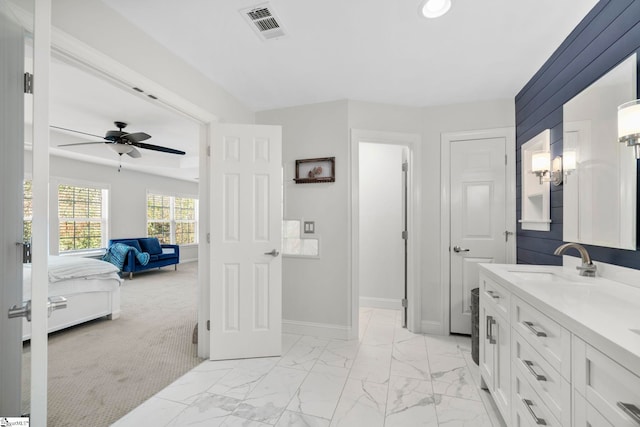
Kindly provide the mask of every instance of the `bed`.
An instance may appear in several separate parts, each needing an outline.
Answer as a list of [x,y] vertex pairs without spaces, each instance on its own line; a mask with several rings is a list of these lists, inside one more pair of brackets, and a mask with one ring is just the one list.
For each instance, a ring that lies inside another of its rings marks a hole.
[[[49,278],[48,297],[61,296],[67,298],[67,308],[54,311],[48,319],[48,333],[58,331],[87,321],[107,316],[110,319],[117,319],[120,315],[120,285],[122,281],[118,274],[118,268],[109,263],[92,258],[49,256],[48,273]],[[31,264],[23,264],[23,301],[31,300]],[[31,323],[23,319],[23,341],[31,338]]]

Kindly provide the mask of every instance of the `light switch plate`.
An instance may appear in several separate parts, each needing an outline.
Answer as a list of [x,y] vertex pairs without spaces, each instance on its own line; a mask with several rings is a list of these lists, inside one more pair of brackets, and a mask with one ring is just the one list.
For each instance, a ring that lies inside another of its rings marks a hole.
[[315,233],[315,222],[313,221],[304,221],[303,224],[303,229],[305,234],[311,234]]

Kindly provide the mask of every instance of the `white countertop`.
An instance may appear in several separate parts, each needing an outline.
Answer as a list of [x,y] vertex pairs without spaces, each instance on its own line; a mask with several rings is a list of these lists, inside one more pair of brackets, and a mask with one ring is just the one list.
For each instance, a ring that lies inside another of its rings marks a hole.
[[480,264],[480,270],[515,295],[535,307],[596,348],[640,376],[640,288],[599,277],[593,278],[581,277],[575,269],[558,266],[547,266],[516,264]]

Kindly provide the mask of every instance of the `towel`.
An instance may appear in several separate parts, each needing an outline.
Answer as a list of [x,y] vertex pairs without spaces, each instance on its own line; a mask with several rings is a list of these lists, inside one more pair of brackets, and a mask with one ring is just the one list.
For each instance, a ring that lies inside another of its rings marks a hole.
[[141,252],[134,247],[121,243],[113,243],[108,249],[102,259],[104,261],[110,262],[121,270],[122,270],[129,251],[134,251],[135,257],[141,265],[145,265],[149,262],[150,254],[146,252]]

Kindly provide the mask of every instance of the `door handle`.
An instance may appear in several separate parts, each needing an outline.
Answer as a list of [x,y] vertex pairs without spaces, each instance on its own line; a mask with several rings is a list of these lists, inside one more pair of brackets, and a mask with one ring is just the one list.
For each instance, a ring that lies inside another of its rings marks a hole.
[[31,321],[31,302],[30,300],[25,303],[19,306],[18,305],[14,305],[9,309],[8,314],[8,318],[13,318],[26,317],[27,321]]
[[276,257],[280,254],[279,253],[276,249],[273,249],[273,250],[269,252],[265,252],[264,254],[266,255],[270,255],[274,257]]
[[[8,318],[14,318],[25,317],[27,321],[31,321],[32,308],[31,299],[21,305],[15,305],[10,308],[8,314]],[[57,296],[48,298],[47,306],[48,312],[48,317],[50,317],[53,311],[67,308],[67,299],[61,296]]]
[[457,253],[464,252],[468,252],[471,250],[464,248],[466,249],[464,249],[459,246],[454,246],[453,249],[453,251]]
[[67,308],[67,299],[63,297],[59,296],[55,296],[57,297],[52,297],[48,298],[48,305],[47,303],[48,311],[48,316],[50,317],[52,312],[58,310]]

